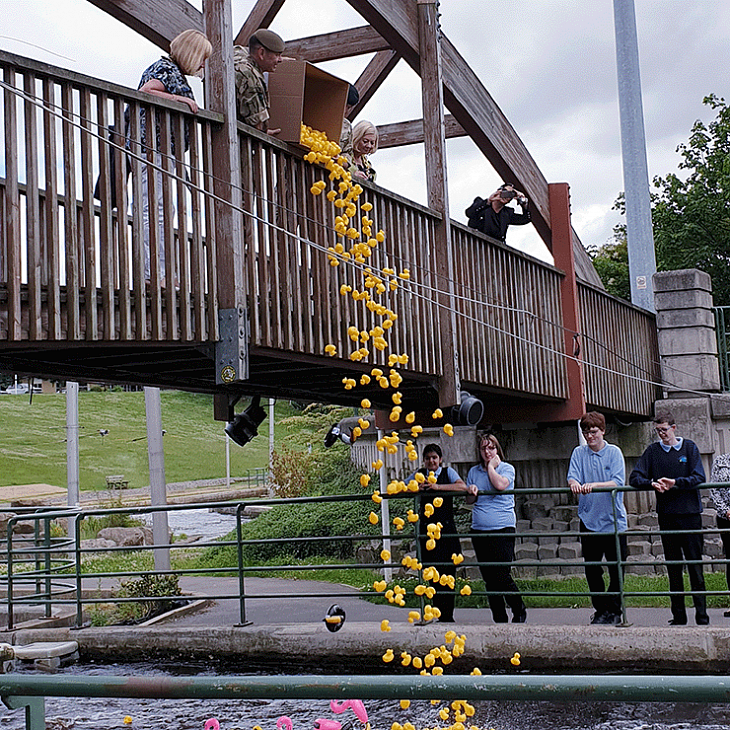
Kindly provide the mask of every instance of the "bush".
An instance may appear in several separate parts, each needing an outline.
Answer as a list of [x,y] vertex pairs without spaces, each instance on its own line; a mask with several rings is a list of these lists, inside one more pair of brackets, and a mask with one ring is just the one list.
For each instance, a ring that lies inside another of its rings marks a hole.
[[[92,621],[93,625],[126,624],[140,623],[173,608],[175,604],[168,600],[146,600],[142,602],[129,602],[114,604],[99,604],[92,613]],[[142,598],[149,599],[182,596],[177,575],[161,575],[150,573],[142,576],[138,579],[132,579],[122,582],[120,586],[112,595],[116,598]]]
[[[243,561],[248,567],[265,563],[286,564],[288,559],[302,559],[321,558],[340,561],[353,559],[363,541],[324,539],[309,542],[307,538],[330,538],[336,536],[366,536],[365,542],[378,537],[382,531],[381,524],[371,525],[368,519],[370,511],[379,511],[370,499],[363,500],[285,504],[275,507],[242,526],[243,540],[277,540],[292,538],[284,542],[269,542],[243,545]],[[359,483],[360,473],[349,460],[349,450],[334,447],[330,450],[312,453],[306,460],[307,468],[301,477],[306,485],[307,496],[334,495],[357,495],[370,494],[372,490],[364,490]],[[238,565],[235,545],[208,549],[201,558],[201,567],[214,565],[220,567]],[[414,505],[410,499],[390,501],[390,517],[403,516]],[[236,540],[235,530],[223,539]]]

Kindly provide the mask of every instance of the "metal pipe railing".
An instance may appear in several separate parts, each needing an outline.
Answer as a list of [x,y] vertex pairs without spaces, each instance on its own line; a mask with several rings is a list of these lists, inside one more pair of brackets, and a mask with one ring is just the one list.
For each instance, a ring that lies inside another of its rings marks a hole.
[[[160,511],[176,511],[207,508],[214,503],[198,503],[190,505],[168,505],[156,507],[122,507],[88,510],[48,509],[34,513],[25,512],[17,514],[7,524],[7,588],[8,628],[13,628],[14,610],[22,604],[43,605],[46,617],[52,616],[52,605],[76,605],[76,626],[83,626],[85,605],[106,602],[121,603],[174,600],[180,597],[102,598],[84,595],[84,581],[112,578],[122,579],[140,575],[140,569],[95,572],[84,568],[83,559],[96,553],[128,552],[126,546],[98,549],[81,547],[82,524],[84,520],[93,516],[153,514]],[[345,562],[331,560],[325,563],[260,565],[246,565],[244,547],[254,545],[282,545],[306,541],[312,544],[337,541],[354,543],[379,539],[384,535],[367,534],[251,539],[243,539],[243,511],[249,505],[295,505],[340,502],[368,502],[371,496],[367,495],[330,495],[308,498],[257,498],[239,502],[215,503],[215,505],[236,507],[236,540],[199,542],[197,548],[235,546],[236,560],[229,566],[210,568],[193,568],[156,572],[160,575],[194,576],[233,573],[238,577],[238,591],[234,594],[220,592],[206,597],[214,599],[239,599],[240,624],[246,624],[246,600],[276,597],[272,595],[246,593],[245,576],[254,573],[275,574],[282,571],[308,571],[362,568],[377,572],[400,567],[398,562]],[[626,569],[635,566],[656,565],[656,560],[647,560],[617,561],[620,579],[618,593],[625,623],[627,599],[660,595],[669,597],[669,591],[625,590]],[[578,558],[574,560],[522,560],[511,565],[523,568],[576,566],[582,569],[587,565],[608,566],[607,562],[593,563]],[[413,546],[420,562],[425,565],[415,527],[406,532],[387,531],[384,537],[397,544],[406,542]],[[53,520],[73,516],[74,540],[50,538],[50,525]],[[35,526],[44,525],[43,533],[37,528],[31,545],[14,537],[14,526],[23,521],[33,521]],[[546,532],[530,531],[515,533],[516,538],[565,537],[578,541],[582,533],[576,531]],[[550,592],[526,589],[521,591],[522,596],[594,596],[589,590]],[[658,530],[630,530],[615,533],[618,548],[619,536],[651,537],[662,533]],[[566,488],[516,489],[519,495],[569,492]],[[414,494],[394,495],[383,494],[384,499],[413,500]],[[724,532],[714,528],[703,530],[666,532],[662,534]],[[472,561],[461,566],[496,566],[504,563]],[[707,560],[663,562],[663,566],[675,564],[704,564]],[[726,566],[729,560],[712,557],[709,562],[716,566]],[[135,546],[134,551],[147,552],[160,546]],[[494,595],[487,589],[473,592],[476,597]],[[289,598],[310,597],[311,593],[288,593]],[[316,596],[342,596],[341,592],[319,592]],[[703,595],[723,595],[726,591],[704,590]],[[633,491],[629,489],[606,488],[597,491]],[[438,570],[450,563],[432,562]],[[684,595],[691,596],[700,592],[684,591]],[[63,575],[69,575],[66,584],[60,581]],[[728,485],[704,484],[702,488]],[[470,533],[460,533],[459,538],[468,538]],[[170,542],[171,550],[180,546]],[[34,590],[27,592],[28,585],[34,586]],[[421,612],[425,604],[421,597]]]

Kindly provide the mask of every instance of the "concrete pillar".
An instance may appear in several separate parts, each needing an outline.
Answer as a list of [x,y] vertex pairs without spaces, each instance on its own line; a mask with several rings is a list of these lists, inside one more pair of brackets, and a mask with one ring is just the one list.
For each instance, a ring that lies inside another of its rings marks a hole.
[[716,392],[720,390],[720,381],[717,354],[717,345],[714,322],[711,278],[705,273],[695,269],[657,272],[654,276],[654,287],[662,381],[669,395],[694,392]]

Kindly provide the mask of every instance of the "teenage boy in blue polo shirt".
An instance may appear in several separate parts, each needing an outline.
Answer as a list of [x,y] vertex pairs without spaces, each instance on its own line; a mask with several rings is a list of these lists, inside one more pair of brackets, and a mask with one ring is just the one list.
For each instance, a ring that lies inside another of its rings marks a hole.
[[[622,619],[616,531],[624,533],[627,528],[627,519],[622,492],[592,492],[597,488],[623,487],[625,483],[625,468],[623,454],[617,446],[609,444],[604,440],[606,425],[604,416],[596,411],[585,413],[579,424],[587,444],[577,446],[571,456],[567,480],[572,492],[579,495],[580,537],[587,581],[595,611],[591,620],[591,624],[618,625]],[[620,559],[625,562],[627,553],[627,542],[625,534],[618,535]],[[608,564],[609,584],[606,592],[601,561],[605,558]]]

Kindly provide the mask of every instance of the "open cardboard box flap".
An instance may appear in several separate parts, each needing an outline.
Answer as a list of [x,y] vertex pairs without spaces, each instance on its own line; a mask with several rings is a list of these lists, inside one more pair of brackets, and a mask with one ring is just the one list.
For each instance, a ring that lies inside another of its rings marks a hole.
[[347,82],[304,61],[282,61],[269,76],[268,86],[270,99],[270,128],[281,128],[281,133],[276,137],[284,141],[298,144],[300,139],[301,122],[326,134],[329,140],[339,142],[349,86]]

